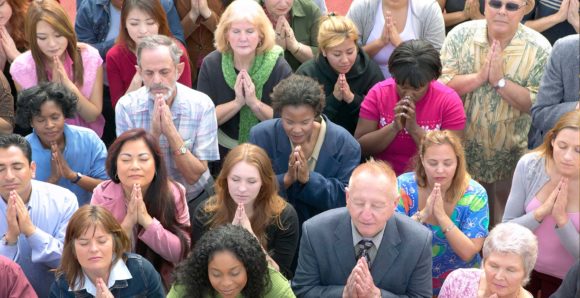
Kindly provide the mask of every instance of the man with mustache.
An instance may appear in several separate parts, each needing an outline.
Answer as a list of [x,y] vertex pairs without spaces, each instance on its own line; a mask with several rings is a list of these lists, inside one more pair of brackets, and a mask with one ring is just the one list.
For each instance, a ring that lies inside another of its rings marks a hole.
[[116,105],[116,131],[118,136],[128,129],[143,128],[149,131],[158,139],[171,178],[185,186],[190,213],[194,211],[195,206],[205,198],[209,196],[209,187],[212,181],[208,168],[208,161],[219,160],[217,136],[217,124],[214,105],[207,95],[189,88],[177,82],[185,66],[179,59],[183,51],[167,36],[155,35],[144,38],[137,47],[137,70],[143,79],[144,86],[137,90],[123,96]]

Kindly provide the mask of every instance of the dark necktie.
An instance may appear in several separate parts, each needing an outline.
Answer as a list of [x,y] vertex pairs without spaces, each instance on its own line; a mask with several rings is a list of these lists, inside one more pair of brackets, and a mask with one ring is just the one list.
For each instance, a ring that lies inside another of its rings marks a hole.
[[371,261],[369,252],[370,250],[373,246],[374,245],[372,241],[363,239],[357,244],[358,252],[357,256],[357,260],[364,256],[367,262],[369,268],[370,270],[371,265]]

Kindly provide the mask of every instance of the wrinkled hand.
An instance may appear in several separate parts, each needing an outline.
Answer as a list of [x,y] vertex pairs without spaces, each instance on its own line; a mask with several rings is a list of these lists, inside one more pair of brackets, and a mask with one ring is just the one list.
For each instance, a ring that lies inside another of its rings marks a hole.
[[175,128],[175,124],[173,123],[173,119],[171,111],[169,107],[164,100],[160,105],[161,130],[162,134],[164,134],[166,137],[177,134],[177,129]]
[[365,257],[361,257],[357,262],[357,264],[353,270],[355,275],[354,280],[356,292],[358,297],[377,297],[377,291],[381,292],[374,284],[367,261]]
[[475,20],[484,18],[480,11],[480,5],[479,0],[466,0],[463,12],[464,17],[469,20]]
[[97,289],[96,298],[115,298],[109,290],[106,283],[104,282],[102,278],[98,277],[97,280],[97,286],[96,284]]
[[355,278],[356,273],[354,269],[358,266],[358,262],[357,260],[357,265],[353,269],[350,274],[347,280],[345,287],[344,286],[342,297],[345,298],[359,298],[356,287]]
[[283,48],[285,51],[287,48],[286,35],[286,31],[284,28],[285,22],[286,20],[284,16],[280,16],[277,21],[276,23],[275,30],[275,40],[276,44]]
[[291,50],[295,50],[298,46],[298,42],[295,36],[292,28],[284,16],[277,22],[283,21],[282,27],[284,31],[285,35],[286,49]]
[[493,42],[492,45],[489,50],[483,65],[482,66],[477,73],[477,76],[478,80],[482,85],[490,81],[489,76],[490,69],[490,65],[492,58],[493,52],[492,50],[493,46]]
[[237,104],[237,105],[241,107],[245,105],[246,103],[246,99],[244,91],[243,76],[244,75],[240,72],[239,72],[236,78],[236,82],[234,86],[235,97],[234,100]]
[[305,184],[308,183],[309,179],[309,174],[310,172],[306,157],[302,150],[301,146],[300,145],[295,147],[294,152],[294,158],[296,162],[295,165],[297,168],[297,179],[301,184]]
[[568,178],[561,178],[560,188],[558,194],[553,205],[551,214],[554,218],[556,223],[559,227],[563,227],[568,221],[568,216],[566,208],[567,208],[568,199],[567,194],[568,196]]
[[241,70],[240,73],[242,76],[242,80],[241,82],[242,84],[245,97],[245,101],[247,105],[251,105],[256,103],[258,100],[256,96],[255,87],[255,86],[249,74],[246,70]]
[[489,75],[488,82],[493,86],[497,86],[499,80],[504,77],[502,52],[500,43],[498,40],[494,40],[491,47],[491,51],[492,53],[489,66]]
[[10,194],[10,197],[15,207],[18,223],[19,229],[21,233],[28,237],[34,233],[36,229],[29,215],[28,209],[23,202],[22,199],[16,191],[12,191]]
[[158,138],[161,134],[162,133],[161,124],[162,123],[161,116],[161,107],[165,102],[164,96],[161,94],[155,94],[153,111],[152,116],[151,133]]

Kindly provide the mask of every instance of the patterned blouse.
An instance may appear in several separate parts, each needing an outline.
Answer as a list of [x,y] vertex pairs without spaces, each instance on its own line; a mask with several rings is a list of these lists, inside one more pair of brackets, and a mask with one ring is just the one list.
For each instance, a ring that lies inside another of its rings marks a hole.
[[[510,177],[519,159],[527,148],[527,137],[531,122],[531,116],[516,109],[503,100],[490,84],[487,83],[462,97],[467,118],[465,133],[465,150],[469,171],[476,180],[490,183]],[[551,45],[542,35],[520,24],[518,30],[503,52],[503,70],[507,79],[529,90],[532,103],[535,102],[543,70],[551,50]],[[477,20],[463,23],[454,28],[446,38],[441,53],[443,69],[440,81],[447,84],[454,76],[475,73],[483,66],[490,47],[487,38],[487,26],[485,20]]]
[[[450,218],[459,229],[470,239],[487,237],[488,233],[489,218],[488,199],[485,189],[477,182],[471,179],[466,191],[458,201]],[[441,287],[447,275],[457,268],[471,268],[480,266],[481,258],[477,253],[471,260],[464,262],[453,250],[442,231],[441,227],[428,224],[424,225],[433,231],[432,246],[433,264],[432,268],[433,284],[433,295],[438,295]],[[397,207],[397,212],[411,216],[418,212],[419,194],[417,183],[414,172],[409,172],[402,175],[397,178],[401,198]]]

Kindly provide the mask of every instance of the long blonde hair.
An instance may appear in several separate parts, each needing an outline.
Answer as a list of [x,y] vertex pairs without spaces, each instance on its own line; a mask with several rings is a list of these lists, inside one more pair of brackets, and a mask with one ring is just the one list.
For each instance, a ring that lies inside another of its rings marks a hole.
[[444,200],[447,202],[454,202],[464,194],[469,184],[471,178],[467,170],[464,150],[459,138],[450,131],[445,130],[437,131],[430,131],[425,134],[419,147],[419,153],[416,159],[415,166],[415,173],[418,186],[422,187],[426,187],[428,184],[426,172],[422,162],[427,149],[432,146],[446,144],[450,145],[454,151],[457,161],[457,165],[453,179],[449,188],[446,192]]

